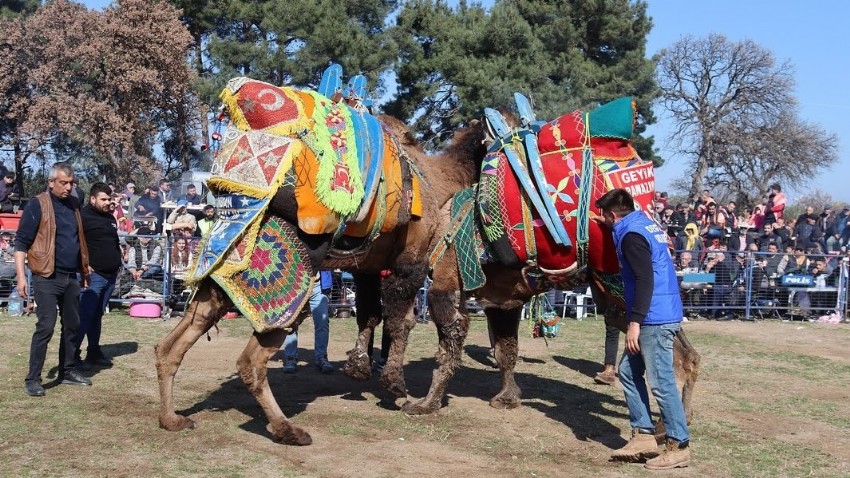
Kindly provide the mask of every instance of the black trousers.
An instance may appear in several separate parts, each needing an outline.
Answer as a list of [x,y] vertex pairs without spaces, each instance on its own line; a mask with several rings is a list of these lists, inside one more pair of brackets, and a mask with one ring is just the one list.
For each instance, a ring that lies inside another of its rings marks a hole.
[[620,330],[617,328],[606,324],[606,334],[604,352],[604,365],[615,365],[617,362],[618,344],[620,336]]
[[61,315],[61,331],[59,353],[59,374],[60,378],[65,372],[72,370],[75,364],[74,356],[76,335],[79,327],[79,307],[80,285],[77,274],[55,273],[47,278],[33,274],[30,286],[33,291],[37,307],[36,313],[37,319],[35,331],[32,337],[27,381],[40,381],[49,342],[53,335],[57,318],[57,305]]

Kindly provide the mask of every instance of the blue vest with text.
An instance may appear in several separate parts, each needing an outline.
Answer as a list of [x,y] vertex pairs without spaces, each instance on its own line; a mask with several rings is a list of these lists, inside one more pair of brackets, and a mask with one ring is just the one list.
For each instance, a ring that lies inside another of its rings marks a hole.
[[644,237],[649,244],[654,274],[654,289],[648,313],[642,325],[656,325],[681,322],[683,316],[683,312],[678,283],[673,263],[668,252],[667,234],[654,222],[649,219],[642,211],[634,211],[615,224],[613,228],[613,234],[624,284],[624,294],[627,317],[630,317],[636,290],[634,273],[631,267],[624,259],[621,247],[622,239],[629,233],[637,233]]

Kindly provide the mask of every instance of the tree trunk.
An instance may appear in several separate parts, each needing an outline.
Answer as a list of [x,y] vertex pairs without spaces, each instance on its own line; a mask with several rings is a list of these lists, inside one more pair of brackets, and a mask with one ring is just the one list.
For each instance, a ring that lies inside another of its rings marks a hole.
[[[204,146],[203,150],[204,158],[203,162],[205,167],[210,167],[212,158],[211,155],[209,123],[209,115],[210,107],[204,102],[202,98],[198,97],[198,110],[201,128],[201,141]],[[203,41],[202,33],[199,27],[193,34],[196,52],[195,67],[199,78],[203,77],[204,72],[202,43]]]
[[15,181],[21,192],[21,198],[28,197],[25,190],[23,173],[24,171],[24,165],[28,155],[26,155],[21,147],[19,133],[17,129],[16,129],[13,142],[15,170],[16,177]]

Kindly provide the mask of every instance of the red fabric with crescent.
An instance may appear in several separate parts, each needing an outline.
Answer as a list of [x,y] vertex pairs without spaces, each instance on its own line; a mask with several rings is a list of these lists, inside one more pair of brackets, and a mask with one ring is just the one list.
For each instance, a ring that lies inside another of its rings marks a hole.
[[286,95],[280,88],[272,87],[268,84],[254,81],[247,81],[240,89],[238,104],[247,121],[252,129],[259,130],[284,122],[297,120],[299,116],[297,106],[291,98]]

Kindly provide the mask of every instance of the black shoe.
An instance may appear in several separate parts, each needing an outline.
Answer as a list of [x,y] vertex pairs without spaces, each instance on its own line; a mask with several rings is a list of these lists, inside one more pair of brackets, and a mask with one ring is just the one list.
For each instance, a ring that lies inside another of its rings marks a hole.
[[109,368],[113,366],[113,362],[105,356],[101,355],[99,356],[87,356],[85,361],[88,365],[92,365],[100,367]]
[[87,362],[89,361],[84,361],[78,360],[75,364],[75,366],[76,370],[81,371],[90,371],[91,369],[91,365]]
[[42,385],[39,381],[25,381],[25,390],[28,395],[34,397],[40,397],[45,396],[45,390]]
[[77,372],[73,370],[66,372],[60,381],[61,384],[76,385],[87,386],[91,386],[92,384],[91,380],[81,375]]

